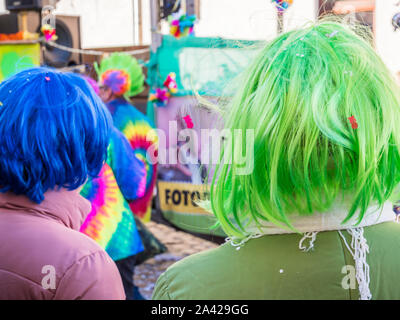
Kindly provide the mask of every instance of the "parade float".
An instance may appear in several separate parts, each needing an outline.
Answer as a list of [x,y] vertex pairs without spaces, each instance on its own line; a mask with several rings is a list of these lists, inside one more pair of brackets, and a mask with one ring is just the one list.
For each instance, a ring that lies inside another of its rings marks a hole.
[[154,121],[158,129],[159,137],[159,149],[157,207],[165,219],[175,226],[185,231],[209,235],[225,236],[222,230],[214,227],[216,221],[212,213],[206,211],[198,205],[198,201],[208,198],[208,183],[219,158],[223,138],[219,133],[223,126],[219,113],[206,105],[218,105],[219,99],[231,97],[235,88],[228,88],[227,84],[232,82],[249,64],[252,59],[260,50],[260,42],[253,41],[198,37],[195,36],[193,26],[196,20],[195,16],[178,13],[169,17],[170,34],[164,36],[159,33],[154,35],[151,56],[148,66],[148,82],[151,88],[147,113]]

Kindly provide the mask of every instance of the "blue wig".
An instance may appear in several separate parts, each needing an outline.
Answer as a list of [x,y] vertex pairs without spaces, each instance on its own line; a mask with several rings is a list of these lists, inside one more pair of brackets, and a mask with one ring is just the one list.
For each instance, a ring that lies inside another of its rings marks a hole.
[[58,188],[66,188],[72,191],[84,184],[88,177],[96,177],[100,171],[106,158],[110,129],[112,125],[112,119],[106,107],[85,80],[78,75],[60,72],[47,68],[33,68],[21,72],[0,84],[0,192],[6,192],[10,191],[17,195],[24,194],[36,203],[41,203],[47,190]]

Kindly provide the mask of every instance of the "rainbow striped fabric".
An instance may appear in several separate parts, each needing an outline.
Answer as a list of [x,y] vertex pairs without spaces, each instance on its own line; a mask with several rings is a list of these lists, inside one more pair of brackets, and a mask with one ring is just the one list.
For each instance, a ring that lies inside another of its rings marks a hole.
[[157,157],[158,147],[158,138],[153,125],[149,119],[124,99],[116,99],[107,105],[113,117],[115,127],[119,129],[125,136],[128,140],[135,155],[142,163],[145,169],[145,173],[142,177],[140,184],[141,187],[145,186],[145,191],[143,196],[130,202],[130,207],[133,213],[139,217],[144,222],[149,221],[151,217],[151,209],[153,194],[156,182],[157,172],[157,163],[154,161],[149,161],[147,157],[147,150],[152,149],[153,160]]
[[115,261],[129,257],[138,253],[144,250],[136,225],[133,214],[126,199],[135,199],[144,195],[144,189],[139,184],[141,177],[144,173],[144,167],[141,161],[134,156],[127,140],[120,132],[114,129],[108,150],[108,159],[97,178],[89,180],[80,193],[92,203],[92,209],[82,226],[80,231],[87,235],[97,242],[110,256]]
[[112,92],[117,95],[122,95],[126,93],[129,89],[131,85],[130,78],[129,74],[123,70],[108,70],[102,74],[101,79],[101,83],[111,88]]

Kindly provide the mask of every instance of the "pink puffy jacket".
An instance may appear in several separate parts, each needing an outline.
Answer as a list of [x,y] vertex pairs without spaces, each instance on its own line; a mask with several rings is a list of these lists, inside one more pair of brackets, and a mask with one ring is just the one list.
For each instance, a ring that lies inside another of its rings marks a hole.
[[103,249],[87,236],[79,232],[80,227],[90,210],[90,203],[74,191],[61,190],[46,192],[44,201],[39,205],[32,202],[27,198],[9,193],[5,194],[0,193],[0,299],[79,299],[102,300],[106,299],[113,300],[125,298],[122,282],[117,268],[115,264]]

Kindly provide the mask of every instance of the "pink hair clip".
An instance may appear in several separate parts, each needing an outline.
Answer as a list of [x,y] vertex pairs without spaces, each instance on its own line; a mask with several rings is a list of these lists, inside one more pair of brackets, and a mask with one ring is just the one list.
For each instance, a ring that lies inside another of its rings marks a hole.
[[192,129],[194,126],[192,119],[189,114],[188,116],[187,114],[187,116],[183,118],[185,120],[186,124],[189,129]]

